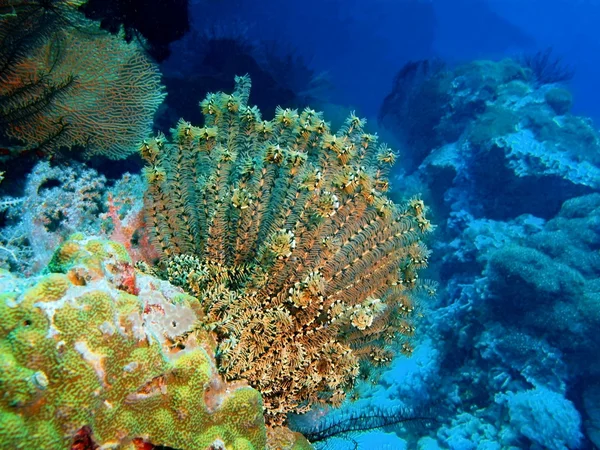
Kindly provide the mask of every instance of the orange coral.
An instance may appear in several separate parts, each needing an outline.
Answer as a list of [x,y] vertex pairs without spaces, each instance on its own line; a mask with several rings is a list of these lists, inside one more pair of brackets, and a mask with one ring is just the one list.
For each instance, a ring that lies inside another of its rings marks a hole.
[[136,43],[127,44],[122,38],[100,30],[99,26],[81,16],[76,9],[81,1],[60,0],[49,5],[41,1],[11,2],[7,0],[0,0],[0,11],[12,9],[15,13],[0,15],[0,57],[4,62],[0,69],[0,123],[6,124],[6,135],[25,144],[25,148],[39,148],[50,153],[60,148],[82,147],[88,155],[101,154],[115,159],[125,157],[135,151],[135,146],[151,129],[154,113],[164,98],[158,70]]
[[[134,263],[141,262],[147,262],[149,263],[158,259],[158,253],[154,247],[149,241],[149,237],[147,229],[145,228],[144,213],[141,209],[133,209],[122,219],[119,213],[118,200],[116,202],[110,193],[107,200],[108,212],[104,215],[112,221],[112,230],[110,235],[110,239],[121,244],[126,248]],[[137,236],[137,242],[135,246],[133,242]]]

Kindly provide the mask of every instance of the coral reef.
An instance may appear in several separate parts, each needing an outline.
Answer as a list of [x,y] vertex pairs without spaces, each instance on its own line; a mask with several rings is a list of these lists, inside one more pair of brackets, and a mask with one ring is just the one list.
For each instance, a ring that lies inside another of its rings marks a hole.
[[214,344],[208,333],[201,328],[202,310],[199,301],[166,282],[135,271],[124,247],[114,242],[75,234],[57,250],[49,267],[51,274],[31,279],[19,279],[3,271],[0,275],[0,386],[3,394],[0,400],[0,440],[3,448],[39,449],[92,448],[150,448],[154,445],[185,449],[223,448],[245,450],[266,448],[266,435],[260,393],[241,382],[225,383],[218,374],[213,356]]
[[578,448],[581,442],[582,434],[580,430],[581,426],[581,419],[573,404],[561,395],[542,387],[517,393],[510,393],[497,400],[501,402],[506,401],[508,407],[511,424],[532,442],[543,448],[566,449]]
[[68,236],[76,232],[97,233],[100,229],[98,214],[103,203],[102,196],[107,183],[105,177],[81,164],[61,165],[53,166],[47,162],[39,162],[28,176],[22,197],[4,197],[0,202],[0,210],[7,209],[8,221],[0,232],[0,266],[27,275],[36,274],[46,266],[57,246],[63,242]]
[[319,113],[278,108],[273,121],[262,120],[259,109],[247,105],[251,80],[238,76],[233,94],[209,94],[201,104],[205,124],[199,128],[182,120],[173,131],[172,143],[161,135],[143,144],[140,152],[148,164],[145,173],[149,186],[147,198],[148,221],[154,231],[154,243],[161,253],[164,276],[201,298],[208,322],[212,323],[219,340],[217,354],[220,370],[228,380],[245,379],[262,393],[269,423],[282,423],[285,413],[307,411],[314,403],[340,404],[359,371],[360,361],[382,366],[398,351],[411,354],[410,337],[414,332],[415,293],[434,294],[434,285],[417,277],[420,269],[426,266],[429,252],[421,240],[431,228],[423,202],[416,197],[398,206],[384,195],[390,185],[385,176],[396,156],[386,145],[376,145],[377,137],[363,131],[364,121],[353,115],[335,135]]
[[583,395],[585,418],[584,425],[585,433],[591,442],[597,447],[600,445],[600,384],[594,382],[587,385]]
[[[439,72],[413,90],[415,104],[435,113],[435,124],[430,141],[436,143],[416,166],[404,166],[412,175],[398,174],[395,180],[403,189],[419,190],[435,212],[439,235],[434,254],[444,290],[438,302],[422,323],[423,331],[435,343],[429,357],[438,359],[439,370],[422,379],[419,399],[404,397],[410,407],[434,404],[442,425],[418,442],[424,448],[508,448],[512,447],[579,448],[598,444],[595,387],[600,368],[596,356],[600,350],[598,335],[598,280],[600,272],[598,212],[600,168],[599,135],[589,119],[569,113],[573,98],[563,85],[542,83],[536,74],[511,60],[499,61],[479,61]],[[428,93],[438,91],[441,85],[451,99],[434,111]],[[387,119],[403,133],[402,122]],[[388,397],[377,395],[379,403]]]
[[308,440],[300,433],[293,431],[286,427],[280,426],[282,427],[267,427],[267,445],[266,450],[311,450],[314,448]]
[[143,262],[151,264],[158,260],[158,255],[149,238],[149,233],[145,226],[144,207],[143,197],[146,187],[141,176],[127,173],[108,190],[106,197],[107,212],[100,215],[104,219],[103,232],[108,235],[110,239],[118,242],[125,246],[134,263]]
[[[597,253],[600,248],[600,194],[591,194],[569,200],[563,204],[561,211],[538,232],[531,232],[520,242],[510,242],[502,248],[489,248],[486,255],[487,263],[483,272],[485,280],[482,284],[487,307],[496,319],[504,325],[523,333],[542,334],[545,341],[562,352],[572,375],[600,375],[600,365],[595,362],[594,356],[600,348],[600,341],[596,332],[600,324],[600,311],[597,306],[600,299],[600,258]],[[518,313],[516,318],[507,311]]]
[[0,266],[22,275],[36,275],[46,267],[57,246],[75,232],[105,236],[124,245],[135,262],[144,261],[151,263],[157,258],[156,251],[149,241],[148,233],[144,229],[143,197],[145,186],[141,175],[124,174],[119,180],[109,180],[83,163],[55,164],[43,161],[36,164],[26,180],[23,189],[15,197],[0,197],[0,212],[4,212],[3,225],[0,229]]
[[[455,210],[462,210],[496,219],[508,216],[512,218],[524,213],[530,213],[543,217],[551,217],[568,198],[589,193],[600,186],[600,136],[588,119],[570,114],[571,95],[558,84],[538,84],[533,72],[512,60],[498,61],[476,61],[450,70],[431,63],[416,71],[422,76],[408,76],[405,69],[399,73],[397,82],[381,110],[382,120],[406,147],[410,154],[416,148],[416,153],[404,168],[410,173],[415,172],[421,181],[432,190],[432,198],[441,199],[451,195]],[[415,136],[426,135],[426,144],[412,144]],[[553,196],[541,203],[537,200],[545,192],[555,192]],[[417,121],[411,117],[413,109],[426,116]],[[423,123],[431,124],[426,133],[421,129]]]

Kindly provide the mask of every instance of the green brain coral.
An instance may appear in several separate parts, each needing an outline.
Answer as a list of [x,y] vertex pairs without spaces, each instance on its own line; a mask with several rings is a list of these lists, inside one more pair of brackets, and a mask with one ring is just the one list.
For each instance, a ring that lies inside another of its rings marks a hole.
[[208,335],[196,327],[200,316],[199,301],[165,282],[134,271],[123,248],[112,242],[75,235],[55,253],[52,269],[62,272],[27,280],[19,279],[6,272],[0,272],[0,429],[0,447],[26,449],[69,449],[79,430],[90,429],[92,440],[103,448],[134,448],[134,440],[181,449],[225,448],[230,449],[263,449],[267,445],[260,393],[246,385],[225,383],[218,376],[213,357],[213,345]]

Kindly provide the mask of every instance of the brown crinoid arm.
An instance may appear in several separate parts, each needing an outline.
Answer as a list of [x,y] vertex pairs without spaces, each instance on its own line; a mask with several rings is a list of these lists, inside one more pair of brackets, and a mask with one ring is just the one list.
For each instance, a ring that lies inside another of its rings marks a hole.
[[307,411],[314,403],[339,405],[358,374],[361,362],[378,366],[388,363],[396,352],[411,352],[410,339],[414,333],[415,290],[433,293],[435,286],[418,278],[419,271],[426,266],[429,253],[422,239],[431,229],[422,200],[414,198],[399,206],[385,196],[389,185],[386,175],[396,156],[386,145],[378,145],[376,136],[364,132],[365,121],[351,114],[341,129],[334,133],[319,113],[278,108],[272,121],[263,121],[257,108],[247,105],[251,80],[238,76],[233,94],[212,93],[200,104],[206,120],[201,129],[181,121],[168,143],[146,144],[141,153],[148,163],[147,211],[170,278],[201,298],[207,318],[219,341],[218,359],[221,372],[229,379],[246,379],[263,394],[269,422],[282,423],[286,413]]

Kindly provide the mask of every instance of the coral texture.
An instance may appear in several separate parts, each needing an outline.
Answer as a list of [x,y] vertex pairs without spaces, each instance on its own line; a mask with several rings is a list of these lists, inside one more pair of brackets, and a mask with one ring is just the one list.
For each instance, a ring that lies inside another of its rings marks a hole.
[[81,164],[75,163],[53,166],[45,161],[37,164],[27,178],[23,196],[19,198],[4,197],[0,202],[0,210],[7,208],[10,221],[0,232],[0,266],[27,275],[37,274],[47,265],[57,246],[63,242],[72,234],[76,232],[92,233],[100,231],[100,224],[97,216],[102,204],[102,193],[106,186],[105,177]]
[[63,148],[83,147],[88,155],[101,154],[114,159],[123,158],[135,151],[135,147],[151,129],[154,113],[164,98],[158,68],[145,54],[137,42],[128,44],[120,37],[111,35],[101,30],[97,24],[84,18],[76,9],[84,0],[47,2],[32,0],[17,2],[0,0],[0,10],[12,10],[11,14],[0,15],[0,60],[4,61],[0,69],[0,121],[7,136],[24,144],[24,149],[37,149],[47,153]]
[[3,448],[38,449],[97,448],[152,448],[151,444],[185,449],[229,448],[241,450],[264,449],[267,444],[260,393],[243,383],[225,383],[218,374],[213,356],[214,347],[207,333],[195,326],[202,315],[198,301],[166,282],[134,271],[124,247],[114,242],[75,235],[58,249],[49,268],[60,273],[25,280],[16,278],[4,271],[0,275],[0,388],[0,443]]
[[510,392],[500,397],[497,401],[506,401],[509,412],[511,424],[525,437],[542,448],[561,450],[580,448],[582,436],[581,430],[581,418],[572,402],[566,399],[561,395],[543,387],[515,393]]
[[[432,113],[431,145],[412,176],[397,177],[406,187],[415,186],[434,203],[441,237],[436,248],[444,294],[422,326],[439,356],[438,370],[411,391],[424,393],[417,398],[399,397],[413,408],[423,407],[422,399],[427,399],[442,420],[436,434],[438,448],[576,448],[589,446],[588,438],[597,444],[593,387],[600,369],[597,356],[600,346],[598,334],[600,287],[600,240],[598,187],[600,137],[589,119],[570,113],[571,97],[560,85],[539,83],[529,70],[509,60],[475,62],[434,73],[415,90],[410,104],[420,111]],[[386,117],[397,131],[409,133],[419,124],[404,121],[405,115]],[[585,422],[587,435],[580,441],[580,422]],[[440,106],[439,90],[447,97]]]
[[389,186],[385,175],[397,156],[385,145],[376,145],[377,137],[363,131],[364,120],[352,115],[337,133],[332,133],[320,114],[308,108],[301,112],[278,108],[272,121],[262,120],[259,109],[247,105],[251,80],[238,76],[233,94],[213,93],[200,103],[206,122],[199,128],[180,120],[170,143],[163,135],[142,145],[141,154],[149,164],[145,171],[149,186],[147,198],[148,219],[169,280],[188,289],[201,299],[208,321],[212,323],[219,340],[218,355],[219,368],[229,380],[246,379],[262,393],[270,423],[282,422],[285,412],[304,412],[314,403],[340,404],[358,373],[361,360],[378,366],[389,361],[397,349],[409,354],[413,350],[408,340],[415,330],[411,318],[415,309],[413,291],[434,292],[433,285],[418,278],[418,270],[426,266],[429,252],[420,239],[431,229],[423,202],[414,198],[398,206],[384,195]]
[[[443,210],[451,206],[454,211],[465,210],[477,217],[483,216],[496,220],[515,217],[528,213],[547,219],[556,214],[565,200],[597,190],[600,185],[600,136],[589,119],[570,113],[569,93],[558,85],[538,84],[533,73],[511,59],[501,61],[476,61],[450,69],[423,62],[414,71],[426,73],[419,77],[402,72],[381,111],[382,120],[412,156],[411,164],[403,163],[404,168],[425,184],[419,191],[431,190],[431,199],[443,203],[436,206]],[[399,180],[409,187],[416,182],[405,176]]]
[[286,427],[268,427],[267,432],[267,450],[309,450],[314,448],[307,439],[300,433],[293,431]]

